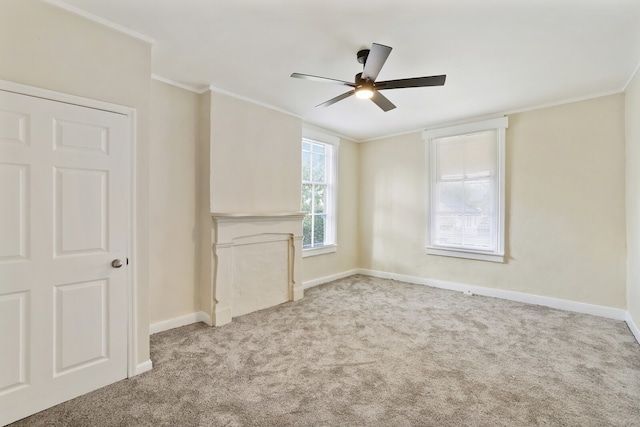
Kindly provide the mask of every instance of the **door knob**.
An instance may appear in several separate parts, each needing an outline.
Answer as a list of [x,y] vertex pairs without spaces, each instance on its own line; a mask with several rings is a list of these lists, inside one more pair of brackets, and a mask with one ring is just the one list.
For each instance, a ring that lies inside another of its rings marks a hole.
[[115,268],[121,268],[123,265],[121,260],[119,259],[114,259],[111,263],[112,267]]

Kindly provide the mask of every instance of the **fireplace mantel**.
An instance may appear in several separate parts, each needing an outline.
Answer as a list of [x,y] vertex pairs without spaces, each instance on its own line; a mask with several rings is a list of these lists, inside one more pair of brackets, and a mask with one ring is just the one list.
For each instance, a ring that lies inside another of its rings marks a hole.
[[306,214],[302,212],[271,212],[269,213],[212,213],[212,248],[211,319],[214,326],[219,326],[231,322],[232,318],[241,315],[289,301],[297,300],[303,297],[303,288],[300,278],[300,270],[302,259],[302,221]]
[[302,221],[307,214],[303,212],[284,212],[262,213],[218,213],[212,212],[211,215],[214,220],[223,221],[240,221],[247,220],[245,221],[256,220],[273,220],[290,219]]

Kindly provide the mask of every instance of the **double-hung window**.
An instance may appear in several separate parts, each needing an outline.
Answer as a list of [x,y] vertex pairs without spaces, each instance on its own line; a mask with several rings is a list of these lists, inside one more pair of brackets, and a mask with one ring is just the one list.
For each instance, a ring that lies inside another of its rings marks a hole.
[[338,143],[338,138],[312,131],[303,129],[302,150],[302,171],[301,210],[307,214],[303,223],[303,256],[317,255],[329,252],[334,252],[336,248],[336,166]]
[[431,254],[500,262],[504,262],[504,209],[505,129],[508,125],[508,118],[501,118],[425,131],[422,137],[427,140],[429,157],[429,190],[428,231],[426,252]]

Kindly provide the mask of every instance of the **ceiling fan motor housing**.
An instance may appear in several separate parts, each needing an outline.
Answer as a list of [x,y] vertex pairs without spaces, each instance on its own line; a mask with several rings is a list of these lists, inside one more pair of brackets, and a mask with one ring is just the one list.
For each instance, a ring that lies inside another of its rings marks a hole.
[[362,72],[355,75],[355,80],[356,90],[362,88],[367,88],[372,91],[375,86],[375,85],[374,81],[370,80],[367,78],[363,78],[362,76]]

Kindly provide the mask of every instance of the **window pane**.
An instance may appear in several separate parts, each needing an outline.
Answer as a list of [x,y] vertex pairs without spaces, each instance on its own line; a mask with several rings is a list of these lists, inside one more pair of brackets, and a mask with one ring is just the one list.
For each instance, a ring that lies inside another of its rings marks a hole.
[[484,215],[478,214],[476,215],[465,215],[465,227],[463,239],[463,243],[465,247],[480,249],[492,249],[492,240],[491,219],[489,215]]
[[465,213],[464,192],[464,186],[463,182],[440,182],[437,188],[438,211],[442,213]]
[[309,152],[303,151],[302,156],[302,180],[305,181],[310,181],[311,179],[311,167],[310,163],[311,155]]
[[312,180],[318,182],[325,182],[325,156],[321,154],[312,154]]
[[304,151],[310,151],[311,149],[311,144],[307,141],[303,140],[302,145],[303,152]]
[[314,226],[313,224],[314,232],[313,230],[314,238],[314,246],[323,245],[325,240],[325,215],[318,215],[314,217]]
[[492,185],[488,179],[483,181],[468,181],[464,183],[465,207],[465,213],[484,213],[490,213],[492,204],[491,189]]
[[448,137],[437,140],[437,154],[438,168],[437,172],[438,180],[443,180],[462,179],[464,172],[464,140],[460,139],[463,137]]
[[483,132],[465,136],[465,155],[464,159],[465,167],[465,177],[471,179],[481,177],[495,176],[497,163],[496,151],[497,143],[497,134],[495,130]]
[[435,214],[435,225],[434,229],[436,236],[434,243],[440,245],[459,246],[462,244],[463,232],[463,224],[464,216],[459,214],[447,213]]
[[303,184],[301,194],[301,211],[311,213],[312,211],[312,184]]
[[314,213],[325,213],[326,195],[326,186],[322,185],[316,185],[314,195]]
[[314,153],[325,154],[325,145],[313,144],[312,148],[312,152]]
[[312,216],[308,215],[307,215],[303,221],[303,247],[309,247],[311,244],[311,238],[312,220]]

